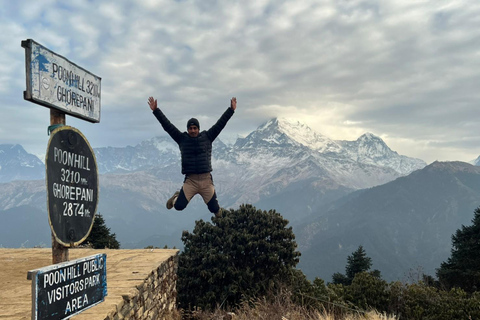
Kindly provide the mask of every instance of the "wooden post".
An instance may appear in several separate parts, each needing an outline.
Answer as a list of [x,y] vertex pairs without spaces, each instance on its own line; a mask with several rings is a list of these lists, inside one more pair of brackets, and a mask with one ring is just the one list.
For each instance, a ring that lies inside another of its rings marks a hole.
[[52,108],[50,108],[50,125],[61,124],[65,125],[66,123],[65,117],[65,113]]
[[[69,254],[68,247],[66,247],[57,242],[52,231],[52,263],[55,264],[68,261],[69,259]],[[62,124],[65,125],[66,123],[65,117],[65,113],[52,108],[50,108],[50,125]]]

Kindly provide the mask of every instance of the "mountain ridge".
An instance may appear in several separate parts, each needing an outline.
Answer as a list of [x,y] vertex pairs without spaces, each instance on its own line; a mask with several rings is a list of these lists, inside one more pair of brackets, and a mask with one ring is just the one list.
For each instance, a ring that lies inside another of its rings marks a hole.
[[[273,119],[229,147],[217,139],[213,144],[213,177],[221,207],[236,207],[242,203],[250,203],[262,210],[276,209],[294,229],[302,254],[300,266],[309,277],[320,276],[328,281],[334,272],[342,272],[347,257],[362,243],[378,269],[390,279],[398,276],[413,265],[404,261],[424,263],[429,273],[450,248],[450,236],[459,223],[468,222],[480,190],[477,168],[461,162],[446,163],[436,162],[427,166],[415,159],[402,156],[390,149],[382,139],[368,132],[354,141],[335,141],[309,130],[299,122]],[[151,241],[165,241],[165,243],[148,243],[155,246],[182,246],[179,242],[183,230],[192,229],[196,220],[208,220],[211,215],[200,197],[195,197],[184,211],[180,212],[165,209],[165,201],[181,186],[183,179],[181,172],[179,147],[167,136],[142,141],[139,145],[122,148],[95,148],[98,166],[101,171],[98,211],[124,248],[137,248]],[[0,215],[9,220],[8,234],[17,236],[14,242],[7,242],[0,236],[0,244],[18,246],[27,240],[49,242],[49,232],[42,229],[43,240],[37,235],[24,235],[25,224],[49,223],[45,205],[46,193],[44,179],[0,183]],[[326,264],[319,263],[315,257],[321,257]]]
[[[299,235],[299,247],[302,252],[303,261],[300,266],[308,276],[313,277],[317,274],[327,281],[334,272],[342,272],[346,257],[362,244],[374,263],[374,267],[380,270],[386,279],[392,280],[401,279],[409,269],[414,269],[418,266],[422,266],[427,274],[434,275],[435,269],[449,256],[451,248],[451,235],[463,224],[468,224],[472,217],[474,209],[480,204],[480,168],[464,162],[434,162],[426,167],[386,184],[363,190],[304,225],[297,231]],[[328,265],[314,258],[319,256],[327,260]],[[323,270],[319,275],[317,270]]]
[[[423,167],[425,163],[418,163],[415,159],[401,171],[397,171],[389,164],[375,165],[375,159],[380,157],[378,150],[383,151],[382,162],[390,156],[397,157],[391,161],[396,162],[399,156],[386,146],[382,148],[366,148],[371,144],[385,144],[381,139],[371,134],[365,135],[358,139],[364,151],[362,157],[353,155],[360,148],[359,143],[351,142],[353,150],[346,150],[338,143],[312,130],[307,126],[297,121],[274,118],[264,124],[244,138],[238,139],[234,145],[228,147],[218,138],[213,144],[213,177],[220,205],[226,208],[235,207],[243,203],[253,203],[263,208],[277,210],[293,223],[297,223],[303,219],[353,191],[386,183],[406,174],[418,167]],[[128,199],[146,215],[156,211],[163,212],[164,203],[158,203],[156,207],[146,200],[142,203],[138,199],[145,199],[145,185],[158,189],[158,202],[169,198],[174,191],[179,189],[184,178],[181,173],[179,148],[169,136],[162,136],[143,141],[135,146],[94,148],[100,175],[101,191],[99,199],[99,208],[104,216],[108,216],[107,210],[115,208],[126,215],[125,209],[117,206],[119,194],[123,194],[122,203]],[[107,190],[117,190],[117,195],[113,193]],[[369,161],[358,162],[360,158]],[[142,185],[140,177],[146,180]],[[138,194],[137,199],[130,195]],[[124,180],[125,174],[130,178]],[[155,180],[163,182],[158,185]],[[125,208],[131,205],[125,204]]]
[[0,183],[9,182],[15,180],[29,180],[42,179],[45,175],[45,168],[43,163],[34,155],[27,153],[21,145],[15,144],[0,144]]

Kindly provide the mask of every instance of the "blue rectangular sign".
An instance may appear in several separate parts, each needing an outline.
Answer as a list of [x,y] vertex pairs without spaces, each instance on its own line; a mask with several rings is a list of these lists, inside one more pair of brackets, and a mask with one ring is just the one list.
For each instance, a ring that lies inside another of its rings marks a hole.
[[28,275],[28,279],[32,280],[32,319],[39,320],[47,319],[52,320],[63,319],[67,319],[103,301],[107,295],[106,266],[106,254],[99,254],[50,266],[43,268],[29,271]]

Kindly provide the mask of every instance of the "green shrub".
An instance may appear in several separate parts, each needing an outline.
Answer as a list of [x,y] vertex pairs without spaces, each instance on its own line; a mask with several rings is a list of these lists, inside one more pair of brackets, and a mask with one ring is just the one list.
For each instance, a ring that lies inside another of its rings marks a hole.
[[366,272],[356,273],[351,285],[346,288],[347,300],[362,310],[369,310],[373,309],[381,311],[387,311],[389,303],[388,286],[387,282]]
[[197,220],[193,233],[183,231],[182,240],[185,244],[184,250],[179,256],[178,283],[178,298],[180,306],[185,309],[200,308],[204,310],[212,310],[218,306],[236,306],[243,300],[264,295],[281,287],[283,283],[293,283],[293,278],[301,279],[297,272],[293,271],[299,260],[300,253],[296,251],[295,237],[291,227],[287,228],[288,221],[274,210],[266,211],[261,211],[250,205],[241,205],[238,210],[224,211],[223,217],[212,217],[212,223]]

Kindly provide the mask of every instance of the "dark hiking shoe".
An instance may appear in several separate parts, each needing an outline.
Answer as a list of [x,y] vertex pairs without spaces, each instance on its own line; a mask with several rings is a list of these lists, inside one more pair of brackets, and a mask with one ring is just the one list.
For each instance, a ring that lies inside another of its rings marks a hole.
[[172,197],[168,199],[167,203],[166,204],[167,209],[171,209],[173,207],[180,192],[178,191],[176,191]]
[[219,218],[223,216],[223,210],[225,209],[220,208],[218,212],[215,213],[215,217]]

